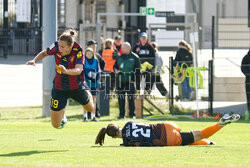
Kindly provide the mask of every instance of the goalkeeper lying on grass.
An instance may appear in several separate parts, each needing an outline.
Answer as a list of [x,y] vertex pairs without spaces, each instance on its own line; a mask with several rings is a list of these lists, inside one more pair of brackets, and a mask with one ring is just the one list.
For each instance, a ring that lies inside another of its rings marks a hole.
[[231,116],[225,116],[220,119],[219,123],[199,131],[181,132],[180,128],[176,124],[169,122],[160,123],[156,124],[143,124],[135,122],[127,122],[123,128],[122,128],[117,125],[112,123],[107,126],[102,128],[99,132],[96,138],[95,144],[99,144],[102,146],[104,143],[105,133],[114,138],[123,138],[123,144],[121,145],[128,146],[171,146],[194,145],[212,145],[216,143],[204,139],[208,138],[218,131],[223,127],[228,124],[235,121],[239,120],[240,115],[236,114],[232,114]]

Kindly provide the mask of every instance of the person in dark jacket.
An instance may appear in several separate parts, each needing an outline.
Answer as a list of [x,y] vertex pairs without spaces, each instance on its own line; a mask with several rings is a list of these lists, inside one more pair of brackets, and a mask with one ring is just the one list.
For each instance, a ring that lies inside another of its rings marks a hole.
[[248,52],[247,55],[244,56],[241,63],[241,70],[242,72],[245,76],[246,77],[245,81],[245,85],[246,93],[247,100],[248,114],[249,112],[248,116],[250,113],[250,47]]
[[[118,119],[120,119],[124,118],[125,114],[125,94],[127,93],[128,100],[129,104],[129,116],[130,118],[134,118],[135,114],[134,112],[135,108],[135,103],[134,101],[135,97],[136,89],[138,90],[140,89],[140,62],[139,58],[135,53],[131,52],[131,47],[129,43],[125,41],[122,45],[122,55],[118,57],[114,65],[114,70],[116,74],[117,78],[117,83],[116,87],[118,95],[119,110],[120,112]],[[136,84],[136,88],[135,87],[135,82]]]
[[[174,66],[178,65],[183,67],[183,71],[184,70],[188,67],[193,66],[193,62],[192,49],[191,47],[186,41],[182,40],[179,42],[178,49],[176,56],[174,60]],[[184,81],[181,83],[182,91],[183,91],[184,101],[186,101],[190,100],[190,95],[192,92],[193,91],[191,87],[190,86],[189,81],[189,77],[185,77]]]
[[100,45],[101,47],[98,51],[98,52],[101,56],[104,48],[105,40],[103,37],[100,37]]
[[121,46],[122,43],[121,36],[119,35],[115,37],[114,40],[114,46],[121,56],[122,53]]
[[98,59],[100,67],[101,70],[104,71],[105,63],[105,62],[102,57],[97,51],[96,53],[97,42],[93,40],[91,40],[87,42],[87,47],[91,48],[94,52],[95,53],[95,57]]
[[145,64],[148,68],[146,68],[146,71],[141,71],[143,72],[142,75],[143,76],[145,77],[146,86],[145,89],[149,94],[150,92],[150,88],[152,84],[151,81],[152,71],[153,67],[155,64],[155,51],[151,44],[148,42],[148,38],[147,33],[143,32],[140,35],[140,39],[139,43],[137,43],[133,49],[133,52],[137,54],[139,56],[141,63],[141,64]]

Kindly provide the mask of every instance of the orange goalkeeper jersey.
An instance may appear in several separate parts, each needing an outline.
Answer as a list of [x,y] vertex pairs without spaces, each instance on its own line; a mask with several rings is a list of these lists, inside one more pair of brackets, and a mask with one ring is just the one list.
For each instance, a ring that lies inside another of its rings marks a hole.
[[177,146],[181,145],[182,141],[182,139],[180,133],[180,128],[175,124],[171,122],[163,122],[165,123],[161,123],[152,125],[152,129],[153,143],[154,146]]

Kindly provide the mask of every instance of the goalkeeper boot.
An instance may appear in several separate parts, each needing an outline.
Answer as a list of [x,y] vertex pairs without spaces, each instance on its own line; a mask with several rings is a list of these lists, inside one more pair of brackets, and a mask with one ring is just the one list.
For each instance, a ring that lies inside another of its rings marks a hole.
[[224,126],[231,123],[232,122],[238,121],[240,119],[240,115],[238,114],[233,114],[230,116],[227,114],[226,114],[220,119],[219,123],[222,128]]

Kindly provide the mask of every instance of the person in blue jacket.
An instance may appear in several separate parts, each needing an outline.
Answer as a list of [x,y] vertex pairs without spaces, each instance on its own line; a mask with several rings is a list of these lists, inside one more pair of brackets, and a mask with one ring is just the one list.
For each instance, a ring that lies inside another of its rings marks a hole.
[[[91,121],[97,121],[95,117],[96,100],[96,96],[98,91],[99,85],[100,72],[100,68],[98,60],[95,56],[94,52],[91,48],[87,48],[85,52],[85,58],[84,75],[85,81],[88,86],[89,87],[93,98],[94,108],[93,112],[91,114]],[[83,118],[84,122],[86,122],[88,118],[87,113],[87,111],[84,111],[84,115]]]

